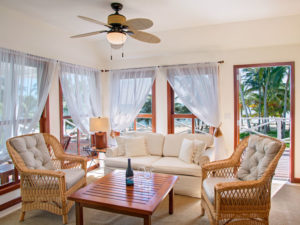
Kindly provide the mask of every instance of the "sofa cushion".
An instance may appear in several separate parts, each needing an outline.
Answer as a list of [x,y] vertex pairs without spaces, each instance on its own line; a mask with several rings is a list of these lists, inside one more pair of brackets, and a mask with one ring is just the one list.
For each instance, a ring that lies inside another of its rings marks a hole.
[[[193,163],[197,164],[198,165],[202,165],[203,163],[203,158],[202,156],[206,148],[206,144],[203,141],[199,140],[194,140],[194,146],[195,150],[194,150],[195,152],[193,158]],[[208,159],[208,163],[209,162],[209,158],[207,156],[206,158]]]
[[58,170],[65,173],[65,178],[66,186],[67,190],[71,188],[73,186],[81,179],[85,176],[85,171],[83,169],[77,168],[73,168],[75,169],[64,169]]
[[169,156],[178,157],[179,154],[182,141],[184,138],[192,140],[201,140],[205,142],[206,143],[206,147],[211,147],[213,144],[213,136],[209,134],[169,134],[165,136],[165,138],[163,150],[163,155],[165,156]]
[[[141,167],[151,167],[153,163],[161,158],[160,156],[153,156],[147,155],[149,156],[132,157],[131,160],[131,165],[133,169],[137,169]],[[128,160],[128,158],[123,156],[119,157],[106,158],[104,161],[106,167],[121,168],[127,168]]]
[[146,147],[145,138],[141,136],[142,137],[133,137],[126,140],[125,146],[126,156],[129,157],[140,156],[144,156],[148,155]]
[[196,176],[201,177],[202,173],[202,171],[201,167],[195,164],[191,163],[187,163],[183,161],[176,157],[162,157],[162,158],[152,164],[153,170],[155,172],[171,174],[182,175]]
[[213,205],[214,203],[215,193],[214,188],[216,184],[220,183],[229,182],[233,182],[240,181],[239,179],[235,178],[217,177],[209,177],[205,179],[204,178],[203,184],[203,188],[208,198]]
[[118,148],[118,156],[124,156],[126,152],[125,146],[126,140],[129,137],[123,136],[117,136],[116,139],[117,144]]
[[180,150],[179,156],[178,158],[187,163],[192,163],[192,161],[194,154],[194,144],[192,140],[187,139],[183,139]]
[[246,149],[246,154],[237,173],[237,177],[242,180],[256,180],[261,178],[270,163],[274,158],[279,151],[281,146],[280,143],[273,140],[255,135],[250,135],[248,142],[248,146]]
[[157,133],[149,133],[137,132],[133,135],[138,136],[144,136],[146,140],[146,146],[148,151],[151,155],[162,156],[163,147],[164,143],[164,135]]
[[46,169],[51,170],[55,169],[52,162],[47,146],[46,146],[44,138],[42,134],[33,134],[35,135],[17,137],[10,140],[10,143],[19,154],[23,160],[26,166],[30,169]]

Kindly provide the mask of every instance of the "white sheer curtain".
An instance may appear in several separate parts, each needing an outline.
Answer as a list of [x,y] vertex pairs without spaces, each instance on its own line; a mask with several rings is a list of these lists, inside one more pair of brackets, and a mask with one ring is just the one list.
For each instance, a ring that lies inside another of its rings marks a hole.
[[[179,66],[172,66],[167,68],[167,78],[169,82],[173,89],[186,107],[196,116],[210,126],[214,127],[219,128],[221,124],[219,112],[218,71],[218,63],[203,63],[201,64],[194,64]],[[221,137],[215,139],[216,151],[215,158],[220,159],[225,156],[224,143],[222,135]]]
[[129,127],[134,120],[144,104],[152,86],[156,76],[156,70],[155,66],[150,68],[131,69],[121,70],[115,70],[111,72],[111,81],[110,85],[111,95],[110,114],[111,126],[112,130],[117,131],[121,131]]
[[25,134],[31,132],[38,131],[38,122],[43,111],[48,95],[51,86],[51,82],[54,74],[57,70],[57,63],[56,61],[30,55],[6,49],[0,48],[0,162],[6,162],[9,158],[5,144],[6,140],[10,137]]
[[102,103],[100,93],[100,84],[101,80],[100,73],[98,70],[81,66],[65,63],[60,63],[60,80],[63,93],[63,96],[66,101],[69,112],[75,124],[83,133],[88,134],[89,132],[89,117],[97,117],[101,115],[101,105]]

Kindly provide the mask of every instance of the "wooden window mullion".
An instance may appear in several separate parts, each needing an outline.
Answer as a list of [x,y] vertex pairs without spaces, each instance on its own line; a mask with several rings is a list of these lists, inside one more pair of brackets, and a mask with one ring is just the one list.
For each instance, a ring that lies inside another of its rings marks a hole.
[[195,123],[195,118],[193,116],[192,121],[192,133],[195,133],[195,126],[194,121]]
[[136,125],[137,119],[135,119],[134,122],[134,129],[136,132]]

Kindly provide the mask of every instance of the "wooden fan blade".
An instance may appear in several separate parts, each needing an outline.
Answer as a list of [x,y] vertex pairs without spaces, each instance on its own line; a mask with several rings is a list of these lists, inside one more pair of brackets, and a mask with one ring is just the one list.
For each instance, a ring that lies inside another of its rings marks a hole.
[[106,32],[108,31],[103,30],[102,31],[98,31],[86,33],[73,36],[69,37],[72,38],[77,38],[89,36],[95,35],[101,33]]
[[153,26],[153,22],[151,20],[144,18],[134,18],[136,19],[131,19],[126,21],[126,25],[131,29],[138,30],[144,30],[149,28]]
[[156,36],[152,34],[145,32],[140,31],[132,30],[133,34],[129,34],[129,36],[137,40],[149,43],[159,43],[160,41],[160,39]]
[[81,19],[91,22],[101,25],[111,28],[111,26],[103,22],[90,18],[83,16],[79,16],[81,15],[77,16]]

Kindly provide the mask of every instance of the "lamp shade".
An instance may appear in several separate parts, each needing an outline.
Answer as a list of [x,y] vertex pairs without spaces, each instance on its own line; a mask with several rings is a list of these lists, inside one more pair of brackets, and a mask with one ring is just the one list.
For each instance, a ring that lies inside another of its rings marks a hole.
[[121,32],[110,32],[108,33],[107,34],[107,39],[110,44],[115,45],[120,45],[124,44],[127,38],[126,34],[125,34]]
[[90,118],[90,131],[93,132],[105,132],[109,130],[109,119],[106,117],[97,117],[93,118]]

